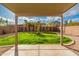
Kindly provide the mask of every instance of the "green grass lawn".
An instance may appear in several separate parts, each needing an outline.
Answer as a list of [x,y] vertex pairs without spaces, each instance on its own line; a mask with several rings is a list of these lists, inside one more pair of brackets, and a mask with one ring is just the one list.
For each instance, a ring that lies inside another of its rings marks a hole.
[[[28,32],[19,32],[18,37],[19,35],[19,44],[59,44],[60,42],[60,36],[58,34],[54,33],[42,33],[38,35],[36,33]],[[0,38],[0,46],[5,45],[10,45],[14,44],[15,40],[15,36],[13,36],[11,35],[6,37]],[[72,41],[70,38],[66,37],[64,37],[64,43],[68,43]]]

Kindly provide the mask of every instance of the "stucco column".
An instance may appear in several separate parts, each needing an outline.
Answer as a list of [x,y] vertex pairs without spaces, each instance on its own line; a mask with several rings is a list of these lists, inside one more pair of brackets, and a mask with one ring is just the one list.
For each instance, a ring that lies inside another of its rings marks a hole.
[[61,19],[60,26],[60,44],[63,45],[63,15],[61,15]]
[[15,20],[15,56],[18,56],[18,17],[16,15]]

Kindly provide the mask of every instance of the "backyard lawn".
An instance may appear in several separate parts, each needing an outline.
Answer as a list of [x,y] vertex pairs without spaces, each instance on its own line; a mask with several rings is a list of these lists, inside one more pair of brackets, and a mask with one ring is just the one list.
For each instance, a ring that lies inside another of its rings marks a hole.
[[[60,36],[56,33],[44,33],[38,34],[31,32],[19,32],[18,34],[19,38],[18,38],[19,40],[19,44],[59,44],[60,42]],[[0,46],[5,45],[13,45],[15,41],[15,36],[13,35],[9,35],[11,36],[4,37],[0,37]],[[70,43],[72,40],[69,38],[68,37],[64,37],[64,43]]]

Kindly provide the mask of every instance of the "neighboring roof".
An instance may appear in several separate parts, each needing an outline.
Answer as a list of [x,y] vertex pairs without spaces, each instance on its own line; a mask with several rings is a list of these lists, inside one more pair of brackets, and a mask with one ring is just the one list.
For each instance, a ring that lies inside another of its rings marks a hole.
[[74,3],[4,3],[6,4],[2,4],[11,10],[15,13],[20,16],[59,16],[60,15],[69,9],[76,4]]

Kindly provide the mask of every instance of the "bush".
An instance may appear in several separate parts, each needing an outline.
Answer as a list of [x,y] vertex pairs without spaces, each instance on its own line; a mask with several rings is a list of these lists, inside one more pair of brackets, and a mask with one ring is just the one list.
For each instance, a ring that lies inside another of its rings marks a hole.
[[70,26],[78,26],[79,24],[79,22],[72,22],[70,23],[65,25]]

